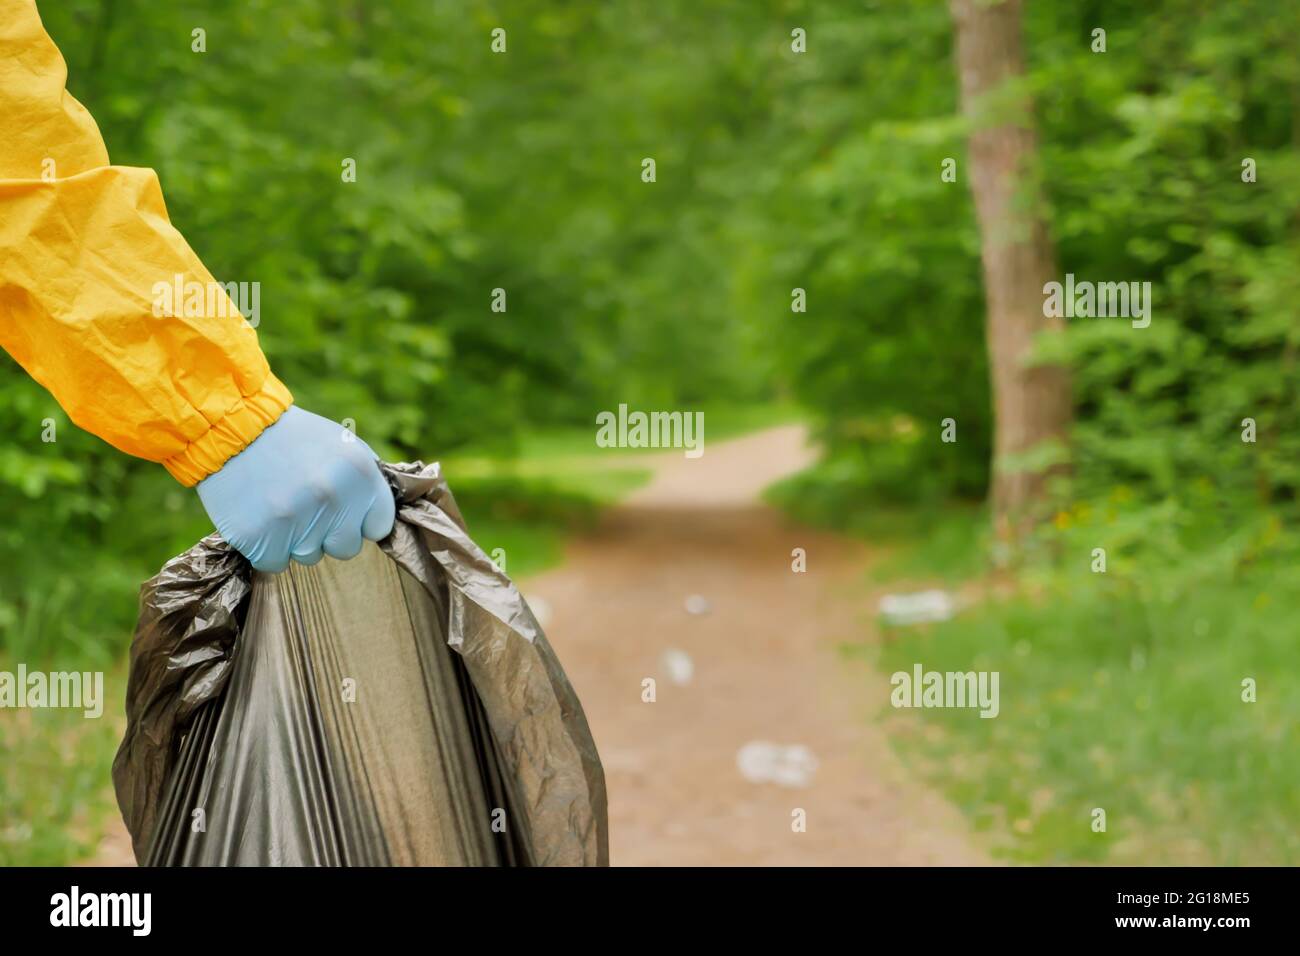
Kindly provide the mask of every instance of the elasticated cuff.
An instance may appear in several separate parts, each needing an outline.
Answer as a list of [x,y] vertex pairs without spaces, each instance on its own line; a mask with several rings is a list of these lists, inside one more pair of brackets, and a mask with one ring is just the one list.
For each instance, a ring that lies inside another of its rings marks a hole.
[[183,486],[191,487],[221,468],[225,462],[248,446],[293,403],[293,397],[287,388],[269,371],[261,389],[253,395],[245,396],[220,420],[179,454],[161,463]]

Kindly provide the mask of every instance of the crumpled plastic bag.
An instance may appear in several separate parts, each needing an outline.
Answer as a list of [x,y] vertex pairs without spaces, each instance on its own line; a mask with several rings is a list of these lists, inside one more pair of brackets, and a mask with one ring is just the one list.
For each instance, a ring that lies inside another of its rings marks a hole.
[[399,504],[393,535],[347,563],[331,560],[273,575],[260,574],[215,534],[172,560],[142,588],[140,618],[131,649],[126,734],[113,765],[114,785],[139,863],[146,865],[608,865],[608,831],[605,780],[597,751],[579,702],[531,611],[511,582],[470,537],[437,463],[381,465]]

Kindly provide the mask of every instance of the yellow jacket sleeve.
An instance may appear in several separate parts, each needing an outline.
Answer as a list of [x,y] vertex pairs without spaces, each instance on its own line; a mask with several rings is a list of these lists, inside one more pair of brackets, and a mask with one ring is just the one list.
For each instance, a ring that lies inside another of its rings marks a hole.
[[[270,370],[253,329],[169,221],[157,175],[150,169],[112,166],[93,117],[65,89],[67,66],[41,24],[34,0],[0,0],[0,344],[29,374],[50,391],[75,423],[129,454],[162,463],[183,485],[196,484],[249,444],[294,401]],[[189,290],[183,302],[163,289]]]

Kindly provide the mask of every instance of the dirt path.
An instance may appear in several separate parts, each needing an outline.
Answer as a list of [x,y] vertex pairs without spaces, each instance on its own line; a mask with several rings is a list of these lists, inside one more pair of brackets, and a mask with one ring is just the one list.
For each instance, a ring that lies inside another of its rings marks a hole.
[[[602,756],[609,784],[612,862],[618,865],[972,864],[986,862],[951,807],[907,778],[871,716],[888,697],[888,681],[836,653],[840,643],[861,641],[871,632],[873,607],[863,576],[870,555],[857,543],[790,525],[757,500],[761,489],[812,461],[802,428],[788,425],[708,447],[702,458],[688,461],[680,452],[655,457],[653,481],[608,515],[599,532],[570,544],[563,565],[523,583],[526,594],[549,607],[548,634],[580,696]],[[808,747],[819,766],[805,788],[749,782],[737,767],[737,751],[752,740]],[[686,685],[672,684],[660,659],[669,648],[687,652],[695,673]],[[707,614],[690,614],[685,601],[696,594],[709,602]],[[792,549],[806,551],[807,573],[792,572]],[[642,680],[656,678],[656,702],[642,702]],[[807,832],[793,832],[793,812],[806,811]]]
[[[562,566],[522,582],[582,700],[604,762],[610,796],[612,862],[618,865],[963,865],[989,862],[968,837],[956,811],[905,774],[872,716],[888,698],[885,678],[836,652],[839,644],[860,642],[872,633],[873,598],[864,583],[868,549],[852,541],[790,525],[757,499],[762,488],[812,462],[802,427],[786,426],[710,446],[699,460],[674,452],[636,460],[653,468],[654,478],[604,519],[599,531],[570,543]],[[737,766],[737,751],[752,741],[805,746],[817,759],[817,768],[803,788],[748,781]],[[124,829],[116,818],[93,864],[120,865],[133,862]],[[667,649],[685,651],[694,667],[689,684],[673,684],[661,660]],[[807,573],[791,571],[793,548],[806,551]],[[656,678],[656,702],[642,702],[642,680]],[[706,613],[688,613],[686,599],[697,595],[709,603]],[[806,811],[806,832],[793,832],[794,810]]]

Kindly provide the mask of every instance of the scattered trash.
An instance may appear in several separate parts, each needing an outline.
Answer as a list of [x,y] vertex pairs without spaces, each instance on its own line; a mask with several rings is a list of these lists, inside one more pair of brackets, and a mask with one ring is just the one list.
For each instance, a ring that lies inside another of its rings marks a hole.
[[664,651],[660,661],[661,669],[665,672],[672,683],[679,686],[685,686],[691,682],[694,671],[693,661],[689,654],[679,649],[669,649]]
[[765,741],[755,741],[742,746],[737,755],[737,766],[746,780],[752,783],[774,783],[789,787],[807,787],[818,766],[818,760],[808,748],[802,745],[780,745]]
[[688,613],[694,615],[703,615],[709,613],[712,607],[711,603],[704,597],[700,595],[690,595],[685,602],[685,608]]
[[956,611],[956,603],[952,596],[946,592],[938,590],[928,590],[911,594],[894,594],[882,596],[880,603],[880,613],[887,624],[904,626],[921,623],[943,621],[950,619]]

